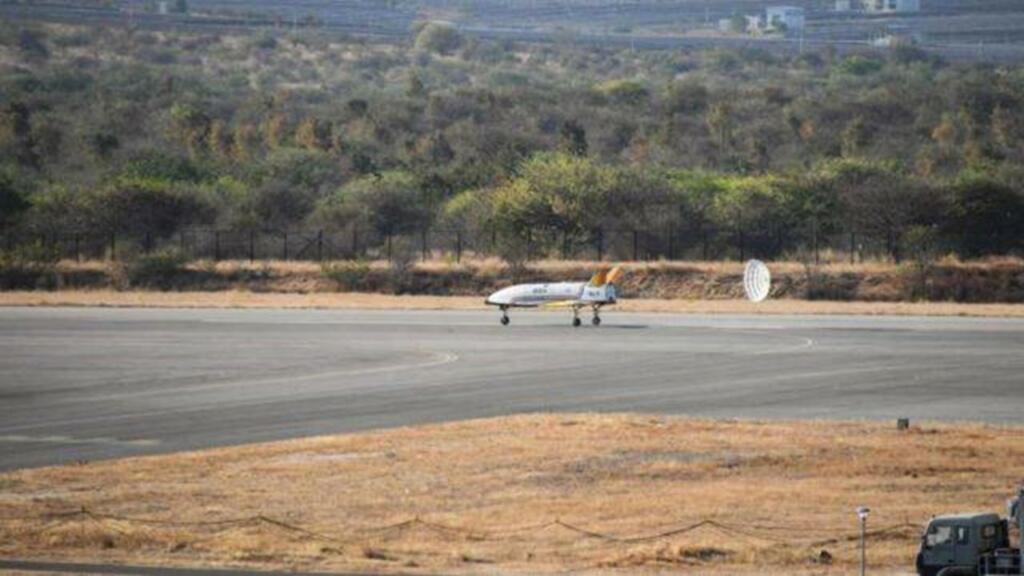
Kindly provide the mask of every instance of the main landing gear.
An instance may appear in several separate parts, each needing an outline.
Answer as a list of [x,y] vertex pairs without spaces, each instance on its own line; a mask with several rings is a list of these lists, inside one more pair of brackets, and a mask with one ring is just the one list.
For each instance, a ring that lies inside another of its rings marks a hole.
[[[582,325],[582,321],[580,317],[580,310],[581,306],[573,306],[572,309],[573,312],[572,327],[579,327]],[[600,306],[592,306],[593,316],[591,320],[591,324],[596,327],[601,325],[601,319],[599,315]],[[508,315],[508,306],[501,306],[500,309],[502,313],[500,320],[501,324],[506,326],[510,324],[510,318]]]
[[[595,306],[592,308],[593,312],[593,316],[591,322],[594,327],[598,326],[602,323],[599,314],[599,306]],[[579,312],[580,308],[573,306],[573,318],[572,325],[575,327],[579,327],[583,324],[579,316]]]

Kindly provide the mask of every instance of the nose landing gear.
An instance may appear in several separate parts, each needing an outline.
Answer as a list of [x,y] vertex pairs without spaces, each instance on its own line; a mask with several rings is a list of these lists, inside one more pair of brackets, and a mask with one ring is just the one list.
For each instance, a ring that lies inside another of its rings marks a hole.
[[579,317],[579,309],[577,306],[573,306],[573,319],[572,323],[573,327],[579,327],[582,323]]
[[501,307],[502,315],[501,319],[500,320],[501,324],[506,326],[510,324],[510,319],[507,313],[507,307],[502,306],[504,307]]

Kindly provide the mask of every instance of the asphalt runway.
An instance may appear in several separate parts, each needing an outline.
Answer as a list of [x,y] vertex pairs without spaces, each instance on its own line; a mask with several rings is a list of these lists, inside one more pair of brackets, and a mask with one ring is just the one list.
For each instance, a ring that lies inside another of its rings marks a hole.
[[1024,412],[1024,321],[1005,319],[776,316],[722,316],[604,313],[604,326],[571,328],[568,312],[512,312],[512,326],[500,326],[497,312],[0,308],[0,470],[525,412],[548,411],[635,411],[723,418],[937,419],[1019,423]]

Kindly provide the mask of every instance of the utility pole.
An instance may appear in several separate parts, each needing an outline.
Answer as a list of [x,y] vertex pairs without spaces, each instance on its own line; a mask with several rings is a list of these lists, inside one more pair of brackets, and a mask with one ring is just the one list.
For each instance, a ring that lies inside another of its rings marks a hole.
[[860,563],[860,576],[865,576],[866,572],[866,523],[870,510],[869,508],[862,506],[857,508],[856,512],[860,522],[860,550],[861,554]]

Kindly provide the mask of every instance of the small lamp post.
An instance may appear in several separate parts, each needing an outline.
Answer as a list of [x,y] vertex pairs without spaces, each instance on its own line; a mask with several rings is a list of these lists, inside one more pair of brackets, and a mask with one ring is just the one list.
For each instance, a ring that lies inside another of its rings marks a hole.
[[864,506],[856,508],[856,512],[859,518],[861,531],[860,536],[860,550],[861,554],[860,563],[860,576],[865,576],[866,570],[866,524],[870,509]]

